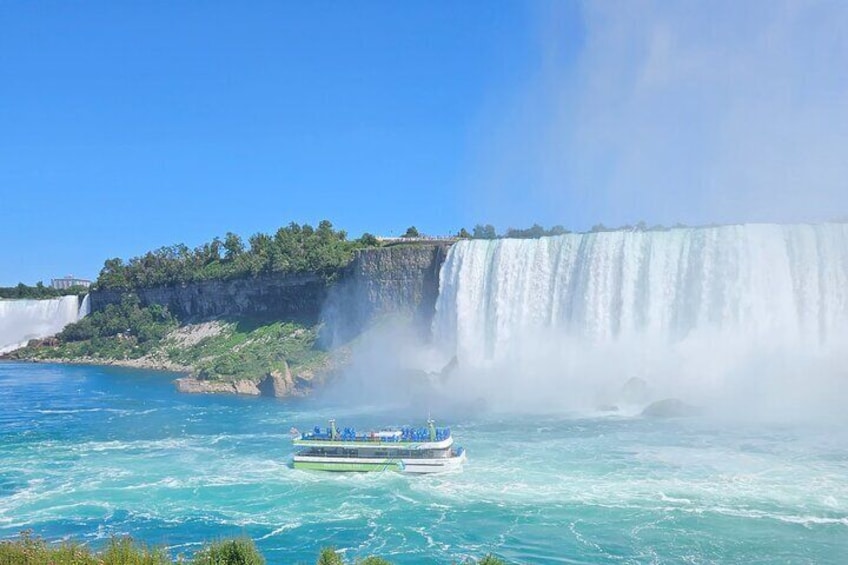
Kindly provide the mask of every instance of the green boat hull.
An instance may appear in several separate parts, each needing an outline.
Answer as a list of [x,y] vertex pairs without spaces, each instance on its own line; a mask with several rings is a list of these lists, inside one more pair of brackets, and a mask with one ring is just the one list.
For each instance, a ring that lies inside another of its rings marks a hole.
[[293,465],[295,469],[308,470],[351,472],[396,471],[403,471],[403,463],[398,460],[386,460],[379,462],[325,462],[303,461],[295,461]]

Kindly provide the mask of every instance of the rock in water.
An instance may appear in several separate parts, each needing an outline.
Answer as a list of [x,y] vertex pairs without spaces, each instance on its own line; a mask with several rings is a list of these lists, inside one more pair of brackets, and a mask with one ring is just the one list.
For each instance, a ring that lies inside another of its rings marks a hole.
[[691,417],[696,415],[701,411],[696,407],[688,404],[678,399],[671,398],[660,400],[652,403],[643,410],[641,416],[649,418],[672,418]]
[[277,370],[269,372],[258,385],[259,390],[263,396],[284,397],[291,395],[295,387],[291,372],[286,363],[283,371]]

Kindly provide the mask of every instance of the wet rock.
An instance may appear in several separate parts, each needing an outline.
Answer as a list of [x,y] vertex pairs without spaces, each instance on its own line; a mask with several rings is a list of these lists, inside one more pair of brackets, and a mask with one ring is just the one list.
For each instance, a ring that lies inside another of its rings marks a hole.
[[234,381],[223,381],[199,379],[195,377],[185,377],[174,380],[174,382],[178,391],[184,393],[193,393],[197,394],[210,393],[216,393],[239,394],[255,396],[261,395],[259,389],[253,381],[245,379]]
[[669,398],[654,402],[649,405],[643,410],[641,416],[649,418],[671,418],[692,417],[697,415],[701,411],[696,407],[688,404],[678,399],[673,398]]
[[264,396],[278,397],[277,398],[289,396],[294,392],[295,384],[291,372],[287,364],[284,364],[284,368],[280,370],[271,371],[259,382],[258,387],[259,392]]

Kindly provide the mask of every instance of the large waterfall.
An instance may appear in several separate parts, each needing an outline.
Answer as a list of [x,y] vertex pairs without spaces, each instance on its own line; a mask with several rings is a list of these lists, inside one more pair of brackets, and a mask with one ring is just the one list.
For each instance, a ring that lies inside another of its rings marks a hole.
[[508,367],[531,384],[544,373],[548,382],[577,383],[591,379],[639,377],[653,383],[676,384],[669,392],[680,393],[681,384],[700,393],[711,384],[733,382],[735,386],[751,386],[766,372],[795,381],[810,372],[844,372],[848,340],[848,224],[793,225],[764,225],[760,224],[644,232],[634,231],[576,234],[530,240],[505,239],[464,241],[453,246],[441,271],[439,296],[433,327],[434,341],[466,367]]
[[53,335],[59,332],[68,324],[77,321],[89,313],[89,304],[87,294],[82,300],[74,295],[51,299],[37,300],[26,299],[16,300],[6,300],[0,299],[0,353],[4,353],[25,345],[31,339],[41,338]]

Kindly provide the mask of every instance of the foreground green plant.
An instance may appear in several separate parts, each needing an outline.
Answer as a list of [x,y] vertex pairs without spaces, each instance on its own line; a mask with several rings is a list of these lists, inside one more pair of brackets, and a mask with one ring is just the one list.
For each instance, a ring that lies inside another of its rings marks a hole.
[[[240,538],[216,541],[206,545],[189,561],[181,559],[174,562],[163,548],[151,547],[135,542],[130,538],[113,538],[102,551],[96,552],[85,546],[71,542],[65,542],[60,545],[52,545],[28,532],[22,532],[19,538],[14,540],[0,541],[0,565],[265,565],[266,561],[250,538]],[[320,551],[316,565],[347,565],[334,548],[327,547]],[[463,562],[467,565],[506,565],[506,563],[490,554],[481,559]],[[361,560],[355,561],[356,565],[391,565],[390,561],[378,556],[369,556]]]
[[328,547],[321,550],[316,565],[345,565],[340,555],[336,551],[334,547]]
[[196,554],[192,562],[193,565],[265,565],[265,559],[259,552],[252,540],[245,538],[226,540],[214,542]]
[[99,559],[104,563],[110,564],[131,565],[171,565],[172,562],[163,548],[149,548],[142,544],[137,544],[130,538],[113,538],[105,550],[99,555]]
[[0,565],[174,565],[163,549],[157,548],[149,548],[141,544],[136,544],[129,538],[113,538],[102,553],[93,553],[90,548],[71,542],[66,542],[58,546],[51,546],[42,539],[33,536],[28,532],[23,532],[18,540],[0,542]]

